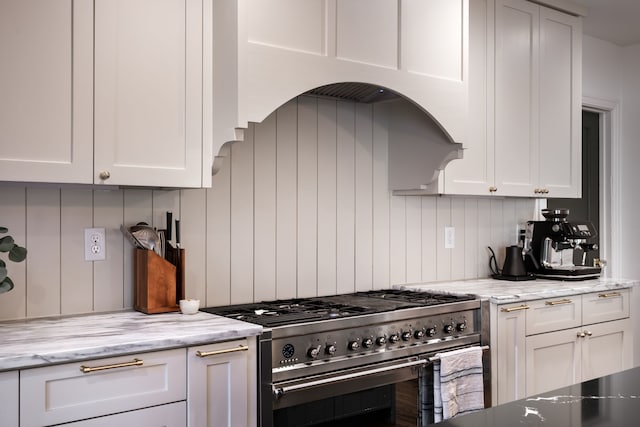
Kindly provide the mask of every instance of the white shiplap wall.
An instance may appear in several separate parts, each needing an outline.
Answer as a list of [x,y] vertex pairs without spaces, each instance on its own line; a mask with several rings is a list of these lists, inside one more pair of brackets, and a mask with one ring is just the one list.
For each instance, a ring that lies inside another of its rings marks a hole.
[[[0,320],[116,310],[133,307],[132,247],[119,232],[120,225],[144,221],[163,229],[165,212],[171,209],[182,222],[182,240],[187,253],[186,296],[200,299],[208,306],[288,297],[322,295],[387,287],[392,284],[483,277],[488,275],[486,245],[499,249],[515,241],[516,225],[534,217],[534,201],[526,199],[391,196],[387,188],[387,139],[384,104],[376,106],[301,96],[285,104],[263,122],[249,127],[242,142],[231,144],[229,154],[211,189],[166,191],[138,189],[100,190],[78,187],[0,185],[0,225],[7,226],[17,242],[26,244],[30,255],[25,263],[9,265],[9,272],[17,287],[12,292],[0,295]],[[107,228],[107,261],[85,262],[83,252],[83,228],[95,226]],[[444,226],[455,226],[456,248],[444,249]]]

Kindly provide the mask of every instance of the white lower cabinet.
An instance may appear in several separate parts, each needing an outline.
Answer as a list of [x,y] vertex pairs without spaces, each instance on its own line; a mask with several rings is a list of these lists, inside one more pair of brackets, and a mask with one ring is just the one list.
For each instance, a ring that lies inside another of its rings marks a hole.
[[[160,405],[186,401],[186,349],[177,349],[64,364],[24,370],[20,370],[20,426],[25,427],[46,426],[83,420],[147,408],[150,418],[162,422],[158,424],[144,422],[143,425],[185,425],[187,415],[184,411],[173,414],[174,418],[163,420],[163,409],[156,409]],[[137,417],[145,415],[123,414],[117,418]],[[80,425],[102,425],[99,420],[92,421]],[[170,412],[181,410],[179,405]]]
[[7,372],[0,372],[0,415],[2,425],[8,427],[18,427],[19,407],[19,376],[18,371],[9,371]]
[[632,357],[631,322],[629,318],[621,320],[590,325],[577,329],[565,330],[532,336],[526,338],[526,395],[532,395],[621,371],[632,366]]
[[495,348],[495,361],[493,365],[494,402],[503,403],[628,369],[633,366],[633,329],[630,314],[630,289],[623,289],[609,292],[599,292],[513,304],[497,305],[492,306],[495,325],[492,329],[492,341]]
[[245,339],[188,348],[188,423],[189,427],[204,426],[210,427],[217,426],[223,426],[234,427],[255,425],[255,408],[256,368],[253,345],[254,340]]
[[64,427],[103,427],[124,426],[167,427],[182,427],[186,426],[186,404],[184,401],[163,405],[107,416],[65,424]]

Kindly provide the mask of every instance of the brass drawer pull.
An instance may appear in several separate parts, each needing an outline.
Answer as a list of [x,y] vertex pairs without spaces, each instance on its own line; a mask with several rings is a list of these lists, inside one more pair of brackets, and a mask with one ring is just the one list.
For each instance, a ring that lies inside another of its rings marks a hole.
[[522,310],[526,310],[530,308],[528,305],[522,304],[524,305],[516,306],[518,307],[502,308],[501,311],[504,312],[508,312],[506,313]]
[[620,292],[610,292],[612,293],[607,293],[599,294],[598,297],[601,298],[619,297],[622,296]]
[[563,299],[561,300],[551,301],[547,301],[546,300],[545,305],[552,306],[566,304],[570,304],[574,302],[570,299]]
[[201,357],[206,357],[236,352],[243,351],[247,351],[249,346],[241,345],[240,346],[233,348],[208,352],[196,351],[196,356]]
[[80,369],[83,373],[87,373],[105,370],[112,369],[128,367],[137,366],[142,366],[144,361],[136,358],[133,361],[120,363],[109,365],[98,366],[94,367],[82,365],[81,364]]

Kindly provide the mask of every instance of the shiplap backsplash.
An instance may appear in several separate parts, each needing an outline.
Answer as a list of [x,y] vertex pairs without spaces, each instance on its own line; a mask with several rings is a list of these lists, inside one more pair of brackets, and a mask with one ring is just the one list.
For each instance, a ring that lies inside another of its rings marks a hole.
[[[281,107],[262,123],[249,126],[243,142],[233,143],[221,170],[214,177],[211,190],[96,189],[65,186],[0,186],[1,213],[0,224],[8,227],[15,240],[28,248],[28,259],[22,264],[9,263],[9,274],[17,285],[13,291],[0,295],[0,320],[116,310],[133,307],[133,249],[118,229],[121,224],[131,225],[142,220],[162,229],[167,209],[182,221],[182,239],[186,252],[186,295],[210,306],[272,299],[332,294],[387,287],[393,284],[488,277],[488,244],[498,250],[499,258],[504,256],[503,246],[515,243],[517,225],[533,217],[536,202],[528,199],[392,196],[387,188],[387,165],[388,149],[385,107],[300,96]],[[107,240],[106,261],[84,262],[83,230],[87,227],[105,227]],[[455,249],[444,248],[444,227],[455,227]]]

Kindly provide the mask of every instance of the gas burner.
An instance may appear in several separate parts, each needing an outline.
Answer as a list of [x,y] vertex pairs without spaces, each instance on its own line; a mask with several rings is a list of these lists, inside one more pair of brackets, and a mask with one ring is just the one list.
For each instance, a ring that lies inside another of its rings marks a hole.
[[347,318],[362,315],[394,311],[409,308],[439,305],[457,302],[475,300],[473,295],[453,295],[391,289],[386,289],[320,297],[266,301],[250,304],[243,304],[224,307],[203,308],[202,311],[236,319],[259,324],[266,327],[275,327],[315,321]]

